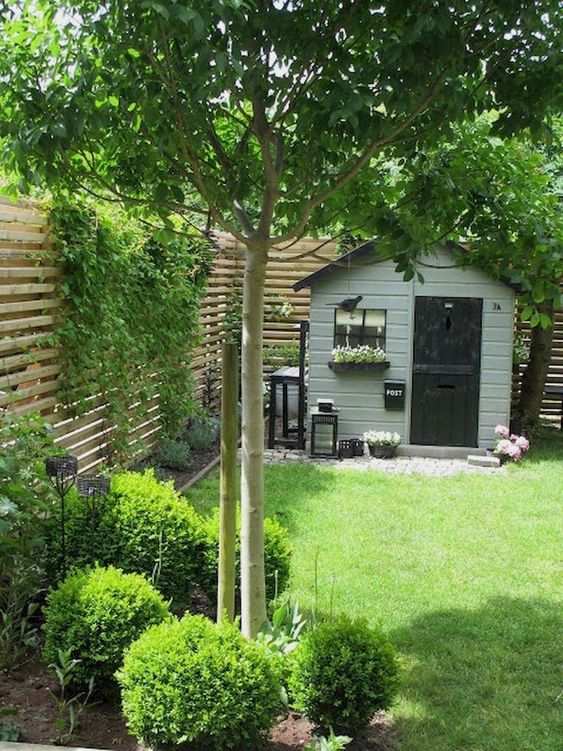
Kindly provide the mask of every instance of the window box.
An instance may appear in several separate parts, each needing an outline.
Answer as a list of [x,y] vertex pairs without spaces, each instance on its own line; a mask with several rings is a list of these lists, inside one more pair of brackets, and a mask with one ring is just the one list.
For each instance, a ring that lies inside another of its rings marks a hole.
[[354,371],[359,371],[382,372],[390,367],[390,361],[376,362],[341,362],[329,361],[328,364],[329,368],[335,372]]

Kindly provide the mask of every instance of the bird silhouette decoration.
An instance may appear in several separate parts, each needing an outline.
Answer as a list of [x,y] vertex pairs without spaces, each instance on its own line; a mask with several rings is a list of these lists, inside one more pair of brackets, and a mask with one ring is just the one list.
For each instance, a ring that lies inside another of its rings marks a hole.
[[335,306],[336,308],[344,311],[352,315],[363,298],[363,296],[359,295],[354,298],[347,298],[343,300]]

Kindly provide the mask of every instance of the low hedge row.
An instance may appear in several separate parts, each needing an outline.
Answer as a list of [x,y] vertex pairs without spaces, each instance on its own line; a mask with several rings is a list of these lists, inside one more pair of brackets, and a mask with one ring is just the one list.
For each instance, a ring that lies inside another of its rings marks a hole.
[[[113,565],[125,571],[143,574],[151,579],[176,613],[184,613],[197,589],[203,590],[214,603],[216,590],[219,523],[217,514],[206,518],[197,513],[186,498],[175,491],[172,483],[159,481],[152,470],[141,472],[127,472],[113,475],[110,496],[99,500],[94,520],[86,502],[75,493],[67,495],[65,515],[66,559],[68,569],[78,569],[97,563],[103,566]],[[273,598],[276,592],[281,592],[287,587],[291,554],[287,532],[274,518],[265,521],[265,560],[268,598]],[[50,531],[48,570],[52,584],[60,580],[61,543],[60,517],[54,516]]]
[[252,749],[261,745],[283,707],[282,684],[293,705],[321,729],[347,733],[360,731],[377,711],[389,708],[397,691],[398,666],[395,651],[385,634],[365,621],[344,616],[321,623],[298,637],[289,650],[266,640],[251,641],[243,637],[237,624],[223,622],[218,626],[203,616],[186,615],[180,620],[170,616],[163,598],[143,576],[98,567],[70,575],[48,598],[46,609],[44,658],[56,664],[61,649],[76,659],[71,681],[77,690],[84,690],[93,677],[96,695],[111,696],[120,684],[123,710],[130,729],[142,742],[156,748],[184,745],[195,749]]

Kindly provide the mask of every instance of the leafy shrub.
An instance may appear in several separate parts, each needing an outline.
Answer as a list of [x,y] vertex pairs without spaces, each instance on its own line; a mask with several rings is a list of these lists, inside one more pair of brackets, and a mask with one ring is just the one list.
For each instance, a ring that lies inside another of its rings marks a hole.
[[326,738],[322,736],[313,736],[310,744],[306,747],[305,751],[341,751],[347,747],[351,742],[352,738],[345,736],[336,736],[331,729],[329,736]]
[[310,720],[323,728],[334,728],[336,732],[357,731],[367,724],[375,712],[389,707],[396,693],[398,666],[394,648],[386,636],[377,628],[369,627],[365,620],[355,620],[342,616],[335,620],[322,623],[305,635],[301,644],[294,654],[293,671],[290,681],[290,688],[297,708],[305,713]]
[[37,414],[17,418],[6,413],[0,417],[0,669],[15,664],[28,647],[34,645],[36,638],[35,615],[37,594],[43,588],[45,575],[43,564],[49,516],[56,502],[44,471],[44,458],[54,452],[50,426]]
[[189,445],[184,441],[167,437],[164,437],[159,443],[155,456],[159,465],[166,468],[174,470],[187,470],[191,465],[191,450]]
[[[170,435],[179,430],[192,409],[193,376],[190,366],[191,350],[197,342],[199,334],[200,301],[205,290],[210,258],[208,241],[186,232],[165,235],[146,226],[121,208],[103,201],[65,200],[59,196],[54,203],[49,219],[58,259],[64,273],[64,282],[59,289],[64,301],[55,335],[60,344],[62,371],[58,382],[66,404],[75,404],[79,414],[89,409],[93,369],[96,374],[96,383],[106,400],[105,417],[115,428],[106,435],[113,458],[121,462],[130,455],[130,405],[133,394],[141,395],[138,411],[143,413],[157,391],[162,424]],[[148,364],[156,362],[158,366],[158,385]]]
[[[148,576],[167,600],[171,598],[173,610],[177,612],[183,611],[189,602],[194,585],[200,583],[206,566],[206,536],[204,522],[187,500],[176,492],[171,482],[164,483],[157,480],[152,469],[142,473],[129,472],[113,475],[110,494],[98,520],[94,552],[95,560],[103,565],[114,565],[126,572],[136,572]],[[67,506],[66,529],[67,565],[79,567],[92,560],[90,536],[84,534],[88,511],[79,497],[69,495]],[[58,524],[53,527],[53,537],[57,544],[51,547],[58,548],[59,538]]]
[[230,749],[251,749],[262,743],[281,709],[279,679],[274,665],[259,646],[243,637],[235,624],[221,623],[218,627],[202,616],[187,616],[180,621],[171,621],[148,630],[127,651],[118,679],[121,686],[123,711],[132,732],[145,743],[155,745],[189,743],[193,748]]
[[264,348],[263,358],[265,363],[271,365],[284,365],[296,367],[299,366],[300,347],[298,342],[288,342],[283,344],[270,345]]
[[[291,549],[287,531],[276,518],[265,518],[264,523],[264,533],[266,584],[266,595],[269,601],[273,599],[286,588],[289,580],[291,557]],[[219,543],[219,516],[217,510],[207,521],[206,525],[207,533],[207,561],[208,577],[206,589],[210,597],[214,596],[216,585]],[[240,533],[237,539],[237,581],[240,581]]]
[[192,418],[186,431],[184,437],[189,446],[194,450],[203,450],[209,448],[218,440],[220,431],[220,422],[219,418],[208,415],[200,415]]
[[150,626],[161,622],[168,617],[168,608],[163,598],[143,576],[136,574],[125,574],[112,566],[106,569],[97,567],[89,571],[80,571],[70,576],[55,590],[49,594],[46,609],[44,658],[47,662],[57,664],[60,650],[73,654],[79,661],[73,668],[72,681],[78,687],[86,687],[93,676],[96,693],[109,694],[114,687],[114,673],[122,663],[124,650]]

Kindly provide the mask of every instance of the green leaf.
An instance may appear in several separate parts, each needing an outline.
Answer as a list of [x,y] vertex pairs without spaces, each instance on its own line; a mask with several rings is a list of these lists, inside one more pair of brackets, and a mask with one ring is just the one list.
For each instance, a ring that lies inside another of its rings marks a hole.
[[545,294],[543,282],[540,281],[535,284],[533,288],[532,295],[534,302],[539,303],[543,302],[545,299]]

